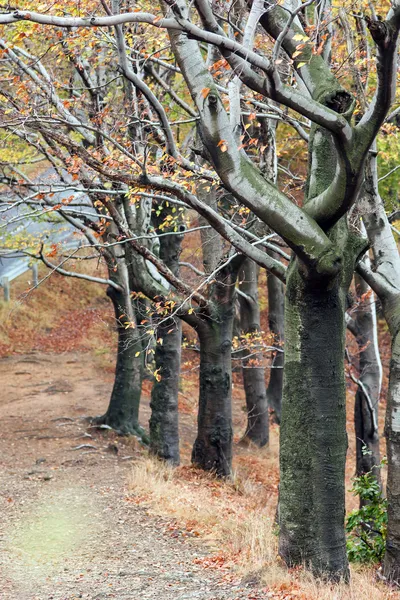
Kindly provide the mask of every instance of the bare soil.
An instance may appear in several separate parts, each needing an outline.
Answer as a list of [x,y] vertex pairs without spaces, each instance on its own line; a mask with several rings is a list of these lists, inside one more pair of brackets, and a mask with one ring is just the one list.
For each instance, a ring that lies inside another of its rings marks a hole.
[[[97,600],[111,598],[122,600],[186,600],[199,598],[203,600],[267,599],[267,595],[239,582],[235,584],[201,565],[208,550],[171,520],[150,516],[145,505],[131,501],[127,485],[131,466],[141,451],[134,439],[116,437],[113,432],[92,429],[86,417],[101,414],[105,409],[111,388],[111,376],[97,366],[90,353],[70,352],[59,354],[33,352],[29,354],[1,358],[0,364],[0,599],[5,600],[72,600],[78,598]],[[146,423],[150,411],[146,401],[142,410],[142,422]],[[182,425],[190,438],[189,417],[183,414]]]

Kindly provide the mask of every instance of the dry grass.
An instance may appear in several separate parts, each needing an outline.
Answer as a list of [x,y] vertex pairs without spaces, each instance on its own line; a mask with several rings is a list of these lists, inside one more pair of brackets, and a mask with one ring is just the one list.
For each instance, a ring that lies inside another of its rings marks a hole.
[[252,453],[253,474],[243,467],[246,463],[245,456],[238,463],[232,480],[224,482],[191,467],[184,466],[174,470],[156,459],[145,456],[134,464],[130,477],[130,488],[134,495],[133,500],[146,503],[152,513],[171,516],[180,528],[204,542],[214,554],[206,566],[216,568],[222,564],[239,577],[247,579],[254,579],[267,589],[272,598],[311,600],[386,600],[400,597],[399,593],[376,581],[374,568],[352,568],[352,584],[331,586],[318,581],[302,569],[287,569],[277,555],[277,538],[274,525],[276,494],[258,480],[256,464],[261,468],[277,460],[268,456],[268,451],[256,451],[249,449],[248,454]]
[[[112,314],[111,305],[105,294],[105,286],[84,280],[73,279],[52,273],[50,277],[45,279],[49,272],[45,267],[40,267],[39,272],[39,280],[43,280],[37,289],[32,289],[31,276],[29,271],[11,283],[11,301],[7,303],[0,299],[0,353],[4,355],[10,352],[26,352],[32,350],[47,336],[65,321],[63,334],[65,338],[69,315],[75,314],[98,309],[107,321]],[[85,341],[87,349],[98,348],[101,339],[103,348],[109,346],[109,340],[105,334],[106,330],[110,328],[110,323],[102,321],[93,333],[98,333]],[[78,269],[92,268],[83,263]],[[72,327],[70,335],[75,335]]]

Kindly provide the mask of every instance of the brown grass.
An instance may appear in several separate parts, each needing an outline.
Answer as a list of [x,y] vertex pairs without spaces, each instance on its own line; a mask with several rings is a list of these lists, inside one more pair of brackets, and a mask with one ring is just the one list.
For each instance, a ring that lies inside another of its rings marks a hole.
[[[386,600],[400,597],[398,592],[377,581],[375,568],[352,568],[352,577],[350,585],[328,585],[318,581],[303,569],[288,569],[277,556],[277,539],[274,522],[277,493],[273,486],[267,486],[260,481],[259,472],[272,473],[276,470],[277,435],[273,431],[271,451],[250,449],[240,452],[233,477],[230,481],[218,481],[211,476],[186,465],[174,470],[157,460],[144,455],[133,467],[130,478],[130,487],[133,501],[147,504],[152,513],[171,517],[179,528],[207,545],[213,553],[212,558],[204,560],[206,567],[227,569],[237,578],[256,581],[271,594],[271,598],[314,600]],[[253,457],[249,465],[246,454]]]

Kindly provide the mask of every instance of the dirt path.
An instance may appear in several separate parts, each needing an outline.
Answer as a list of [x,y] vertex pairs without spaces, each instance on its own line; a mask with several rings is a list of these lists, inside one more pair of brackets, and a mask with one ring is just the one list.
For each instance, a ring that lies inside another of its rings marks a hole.
[[145,507],[129,501],[127,486],[130,466],[138,453],[133,444],[115,440],[112,434],[90,430],[84,418],[85,414],[100,414],[110,390],[110,384],[96,367],[90,354],[69,353],[61,355],[33,353],[0,360],[0,599],[5,600],[72,600],[76,598],[97,599],[116,598],[120,600],[186,600],[199,598],[203,600],[224,600],[262,597],[240,585],[233,586],[221,580],[209,570],[205,570],[196,560],[207,552],[199,543],[186,537],[168,520],[149,516]]

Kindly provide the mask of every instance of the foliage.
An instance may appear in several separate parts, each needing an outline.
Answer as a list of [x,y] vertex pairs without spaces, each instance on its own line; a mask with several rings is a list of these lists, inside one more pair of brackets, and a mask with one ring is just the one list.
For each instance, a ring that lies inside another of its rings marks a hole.
[[[359,497],[361,501],[361,507],[352,511],[347,518],[346,527],[346,531],[348,535],[347,544],[347,550],[350,561],[354,562],[365,563],[378,562],[382,560],[384,554],[387,528],[387,500],[383,497],[380,485],[372,471],[354,478],[352,489],[353,494]],[[382,460],[380,467],[384,464],[385,460]]]
[[386,124],[381,134],[378,138],[378,146],[379,152],[378,157],[379,173],[381,174],[379,184],[379,190],[381,195],[385,202],[386,211],[387,209],[390,213],[398,207],[398,191],[400,183],[400,169],[398,165],[398,158],[400,147],[400,141],[397,133],[398,127],[392,124]]

